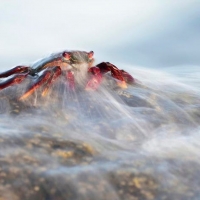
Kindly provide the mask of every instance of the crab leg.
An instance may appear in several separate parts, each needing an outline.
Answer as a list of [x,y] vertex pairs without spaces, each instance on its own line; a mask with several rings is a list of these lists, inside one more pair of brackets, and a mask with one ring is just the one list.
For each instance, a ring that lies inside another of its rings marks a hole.
[[126,82],[130,84],[132,84],[136,81],[135,80],[129,73],[124,70],[120,70],[125,81]]
[[123,88],[127,88],[126,82],[129,83],[133,83],[134,81],[134,79],[130,74],[123,70],[119,70],[116,66],[108,62],[103,62],[95,66],[99,68],[101,73],[103,74],[108,72],[110,71],[112,76],[118,80],[119,80],[117,84],[121,87]]
[[48,78],[50,79],[46,82],[46,84],[44,91],[43,89],[42,96],[46,96],[48,93],[49,89],[52,84],[61,74],[61,68],[60,67],[56,67],[53,69],[53,73],[51,77],[52,78]]
[[18,66],[16,67],[15,67],[5,72],[0,73],[0,78],[4,78],[14,74],[23,73],[29,73],[31,68],[26,66]]
[[66,77],[69,85],[69,89],[73,91],[75,90],[75,81],[74,76],[72,71],[68,71],[66,74]]
[[[20,100],[24,100],[29,96],[36,90],[40,87],[44,85],[45,84],[46,84],[50,85],[53,81],[56,78],[61,74],[61,70],[60,67],[55,67],[51,69],[45,69],[42,74],[34,84],[32,85],[31,86],[19,99]],[[43,94],[44,97],[48,90],[48,89],[44,89]]]
[[4,81],[0,82],[0,90],[1,90],[7,87],[17,84],[21,83],[27,76],[29,74],[17,74],[13,76],[14,77],[9,78]]

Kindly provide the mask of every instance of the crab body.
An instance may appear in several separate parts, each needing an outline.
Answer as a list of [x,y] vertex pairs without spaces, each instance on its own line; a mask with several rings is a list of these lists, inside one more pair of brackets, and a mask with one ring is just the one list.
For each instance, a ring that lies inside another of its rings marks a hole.
[[103,62],[93,67],[94,60],[93,55],[93,51],[88,52],[82,51],[63,51],[58,53],[57,53],[36,62],[29,66],[18,66],[5,72],[0,73],[0,80],[2,77],[2,81],[0,83],[0,90],[19,83],[23,82],[28,76],[34,79],[33,83],[28,88],[24,94],[18,100],[23,100],[27,98],[35,91],[39,88],[42,88],[42,96],[46,96],[50,88],[56,79],[61,76],[65,77],[70,90],[75,90],[76,84],[81,82],[85,84],[85,90],[96,90],[99,86],[105,73],[111,72],[111,76],[115,79],[118,85],[123,88],[127,87],[127,83],[131,84],[134,83],[134,78],[130,74],[123,70],[118,69],[117,67],[112,64],[108,62]]

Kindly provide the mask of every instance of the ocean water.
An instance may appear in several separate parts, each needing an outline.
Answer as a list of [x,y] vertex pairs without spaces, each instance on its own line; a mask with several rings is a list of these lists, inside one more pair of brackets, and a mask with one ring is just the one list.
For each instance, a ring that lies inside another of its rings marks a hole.
[[[176,199],[195,200],[200,198],[199,186],[200,164],[199,159],[200,141],[200,75],[198,66],[183,66],[155,69],[123,64],[123,68],[131,74],[136,80],[135,85],[129,85],[127,89],[116,88],[116,82],[109,74],[105,76],[103,83],[97,91],[85,91],[81,81],[78,89],[74,92],[70,91],[63,80],[58,80],[46,98],[40,98],[40,91],[36,92],[27,101],[20,102],[15,99],[24,92],[31,80],[26,80],[22,84],[10,87],[1,91],[0,96],[0,183],[0,197],[7,200],[30,199],[43,199],[47,200],[62,199],[103,199],[134,199]],[[82,78],[77,75],[77,80]]]
[[47,96],[42,98],[40,89],[24,101],[18,101],[18,97],[22,95],[33,80],[29,77],[22,83],[0,91],[0,200],[143,200],[199,200],[200,150],[200,64],[199,50],[200,42],[199,32],[200,28],[199,0],[166,1],[152,0],[135,1],[125,0],[103,0],[99,1],[85,0],[68,1],[64,0],[48,0],[29,2],[25,0],[16,1],[11,0],[0,2],[1,15],[0,48],[0,72],[22,64],[28,65],[38,59],[50,53],[67,49],[94,51],[96,63],[109,61],[118,67],[127,71],[136,79],[136,83],[125,89],[116,88],[116,81],[108,74],[104,76],[104,80],[98,90],[92,92],[84,90],[87,78],[82,74],[76,74],[77,89],[74,93],[69,89],[64,78],[58,79]]

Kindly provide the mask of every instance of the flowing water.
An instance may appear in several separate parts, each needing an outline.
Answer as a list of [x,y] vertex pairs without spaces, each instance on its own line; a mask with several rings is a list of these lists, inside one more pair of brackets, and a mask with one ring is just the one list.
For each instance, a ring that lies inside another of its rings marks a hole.
[[19,86],[13,86],[0,92],[0,199],[7,200],[35,199],[54,200],[62,200],[66,199],[75,200],[103,200],[112,199],[141,200],[145,199],[168,200],[176,199],[187,200],[196,200],[200,198],[199,184],[200,166],[200,88],[200,74],[197,66],[186,66],[166,68],[161,71],[133,66],[125,66],[124,69],[131,73],[137,80],[136,84],[123,90],[115,87],[114,82],[109,76],[107,78],[98,90],[93,92],[84,90],[80,87],[76,92],[70,91],[62,81],[56,83],[51,93],[45,98],[40,98],[39,92],[34,94],[30,99],[24,102],[16,102],[16,97],[23,93],[28,84],[28,80]]

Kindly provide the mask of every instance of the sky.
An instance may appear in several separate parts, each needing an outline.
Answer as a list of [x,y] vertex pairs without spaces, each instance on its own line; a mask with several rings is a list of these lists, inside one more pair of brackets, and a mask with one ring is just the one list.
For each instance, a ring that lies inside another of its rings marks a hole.
[[122,0],[72,0],[42,0],[38,1],[22,0],[1,0],[0,5],[0,69],[6,69],[19,64],[30,63],[53,52],[59,51],[65,49],[76,49],[89,51],[94,50],[97,62],[106,61],[115,62],[130,63],[133,65],[138,65],[150,67],[158,67],[182,64],[200,64],[199,52],[200,38],[198,34],[200,29],[200,14],[198,13],[200,6],[200,1],[196,0]]

